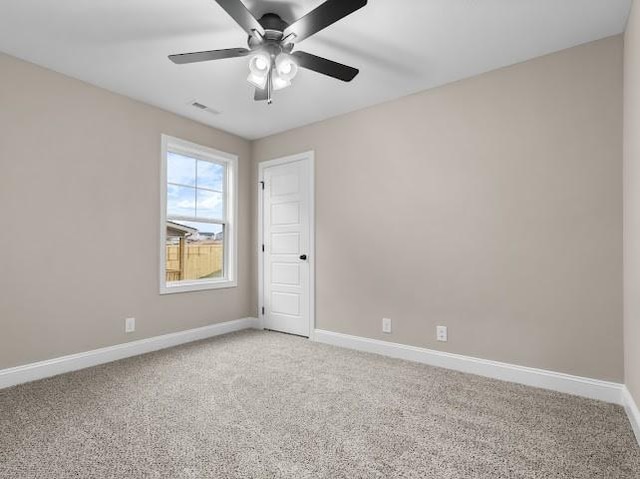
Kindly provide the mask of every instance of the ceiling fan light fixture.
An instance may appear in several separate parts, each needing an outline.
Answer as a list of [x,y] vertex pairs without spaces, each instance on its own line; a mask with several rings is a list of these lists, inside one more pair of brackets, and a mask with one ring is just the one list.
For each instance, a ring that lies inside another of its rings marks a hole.
[[268,73],[271,59],[266,53],[262,52],[251,57],[249,64],[249,68],[252,73],[258,76],[262,76],[266,77]]
[[255,73],[251,72],[250,72],[247,78],[247,81],[251,84],[260,89],[264,89],[266,85],[267,81],[268,75],[256,75]]
[[274,73],[273,78],[273,90],[275,91],[283,89],[290,86],[291,85],[291,81],[278,75]]
[[289,82],[296,76],[298,69],[298,65],[289,54],[281,53],[276,57],[275,64],[276,70],[280,78]]
[[250,72],[247,81],[259,89],[264,89],[267,83],[267,79],[270,71],[270,67],[271,59],[269,55],[263,52],[259,52],[251,57],[249,64],[249,68]]

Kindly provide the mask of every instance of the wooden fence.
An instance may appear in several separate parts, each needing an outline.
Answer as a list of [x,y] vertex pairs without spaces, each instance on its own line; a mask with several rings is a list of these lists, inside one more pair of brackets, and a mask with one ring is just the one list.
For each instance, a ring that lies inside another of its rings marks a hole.
[[177,245],[166,245],[166,281],[191,280],[220,277],[222,274],[224,261],[223,256],[223,245],[221,242],[209,243],[194,243],[190,244],[182,240],[181,244]]

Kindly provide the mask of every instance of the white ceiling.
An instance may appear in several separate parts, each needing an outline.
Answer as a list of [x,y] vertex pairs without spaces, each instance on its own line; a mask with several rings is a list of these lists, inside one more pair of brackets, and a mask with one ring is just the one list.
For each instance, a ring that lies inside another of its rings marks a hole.
[[[292,87],[276,93],[272,106],[253,101],[253,90],[245,80],[248,72],[247,57],[188,65],[175,65],[166,58],[168,54],[246,46],[246,35],[213,0],[1,0],[0,5],[0,51],[250,139],[258,138],[471,76],[593,40],[623,32],[632,0],[370,0],[367,6],[296,46],[300,49],[360,68],[360,75],[347,84],[306,70],[298,74]],[[323,0],[244,0],[257,17],[271,10],[290,22],[320,4]],[[222,112],[218,115],[199,111],[188,104],[193,99]]]

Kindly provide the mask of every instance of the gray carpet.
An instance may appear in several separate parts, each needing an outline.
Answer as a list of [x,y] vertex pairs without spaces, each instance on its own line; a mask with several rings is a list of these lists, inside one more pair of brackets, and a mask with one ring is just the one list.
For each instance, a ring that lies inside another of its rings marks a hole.
[[246,331],[141,356],[0,391],[0,478],[65,478],[351,478],[640,478],[640,452],[622,407],[407,362],[317,344],[295,337],[271,332]]

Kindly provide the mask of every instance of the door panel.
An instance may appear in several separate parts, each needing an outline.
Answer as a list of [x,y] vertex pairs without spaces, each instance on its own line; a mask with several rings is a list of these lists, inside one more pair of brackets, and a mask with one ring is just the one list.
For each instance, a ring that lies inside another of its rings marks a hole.
[[272,292],[271,310],[273,313],[284,314],[291,316],[299,316],[300,312],[300,298],[298,294],[294,294],[278,292]]
[[[263,263],[263,287],[264,322],[265,328],[309,337],[310,329],[310,267],[309,263],[310,249],[310,195],[311,189],[309,183],[311,177],[310,160],[300,160],[294,162],[266,167],[263,171],[264,188],[262,205],[263,211],[263,240],[264,244]],[[307,259],[301,259],[301,255],[307,255]]]
[[297,202],[291,202],[293,203],[272,204],[272,225],[300,225],[300,217],[299,206]]
[[298,265],[294,265],[285,263],[272,263],[272,282],[281,284],[286,285],[296,285],[300,284],[300,269]]
[[298,255],[302,254],[300,251],[300,233],[273,233],[271,236],[271,254],[291,254]]

